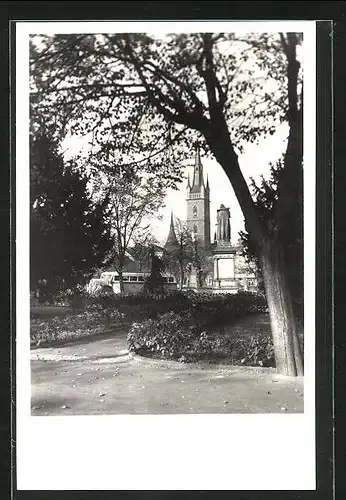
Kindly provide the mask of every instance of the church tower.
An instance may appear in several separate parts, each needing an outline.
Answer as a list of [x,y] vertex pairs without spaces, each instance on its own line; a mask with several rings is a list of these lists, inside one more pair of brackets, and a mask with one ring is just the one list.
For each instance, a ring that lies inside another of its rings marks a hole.
[[210,244],[210,191],[208,178],[205,185],[203,173],[203,167],[201,162],[199,146],[196,144],[195,162],[192,182],[192,186],[190,183],[190,178],[188,179],[187,192],[187,225],[196,238],[207,248]]

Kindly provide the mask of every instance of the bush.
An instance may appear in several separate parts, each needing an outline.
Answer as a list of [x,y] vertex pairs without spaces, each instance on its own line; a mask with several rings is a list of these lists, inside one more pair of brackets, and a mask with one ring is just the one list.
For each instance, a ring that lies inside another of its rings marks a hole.
[[63,317],[53,317],[45,320],[39,319],[31,321],[30,334],[31,343],[37,345],[45,345],[75,340],[93,335],[101,334],[106,330],[115,328],[124,324],[124,316],[118,310],[97,311],[92,311],[88,310],[78,314],[70,314]]
[[127,338],[129,350],[143,354],[150,354],[155,353],[165,358],[172,359],[177,359],[184,352],[192,346],[193,340],[196,335],[194,329],[185,318],[173,312],[170,312],[162,315],[157,320],[151,319],[147,320],[142,323],[137,323],[133,324],[128,334]]
[[235,337],[216,334],[208,334],[199,326],[192,324],[190,315],[180,315],[174,312],[170,312],[162,315],[156,319],[150,319],[143,322],[133,324],[127,338],[129,350],[141,355],[163,359],[172,359],[187,362],[205,360],[211,362],[222,361],[251,366],[275,366],[274,351],[271,336],[262,332],[255,335],[240,337]]

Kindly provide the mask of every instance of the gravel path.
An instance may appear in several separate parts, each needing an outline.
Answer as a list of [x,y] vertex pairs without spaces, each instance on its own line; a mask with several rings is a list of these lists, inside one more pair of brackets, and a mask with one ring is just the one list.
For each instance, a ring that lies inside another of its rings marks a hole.
[[130,414],[174,414],[197,413],[303,413],[303,379],[282,377],[269,369],[255,369],[239,367],[176,363],[147,360],[130,356],[126,347],[126,334],[122,331],[92,341],[88,340],[59,347],[32,349],[31,354],[32,396],[32,415],[71,415]]

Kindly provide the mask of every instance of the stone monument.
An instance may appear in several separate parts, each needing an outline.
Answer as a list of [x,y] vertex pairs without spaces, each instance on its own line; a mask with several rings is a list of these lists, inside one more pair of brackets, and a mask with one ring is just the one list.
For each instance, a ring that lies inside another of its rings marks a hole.
[[214,272],[213,273],[213,293],[237,293],[238,287],[235,277],[235,259],[236,251],[234,247],[232,247],[231,240],[230,215],[230,209],[221,204],[219,209],[217,211],[217,225],[215,243],[213,251]]

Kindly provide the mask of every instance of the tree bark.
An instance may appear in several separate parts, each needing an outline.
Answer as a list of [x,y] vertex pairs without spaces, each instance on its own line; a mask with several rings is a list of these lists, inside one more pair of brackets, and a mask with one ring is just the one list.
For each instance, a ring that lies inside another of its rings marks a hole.
[[183,288],[184,278],[184,274],[183,265],[180,265],[180,290],[181,292]]
[[286,272],[283,251],[277,243],[269,241],[263,247],[260,252],[260,260],[265,287],[270,317],[277,371],[281,374],[291,376],[299,376],[303,375],[303,361],[297,331],[295,317],[292,304],[291,295],[286,276]]
[[120,293],[123,294],[124,292],[124,285],[123,276],[123,272],[122,268],[120,269],[119,267],[118,273],[119,277]]

